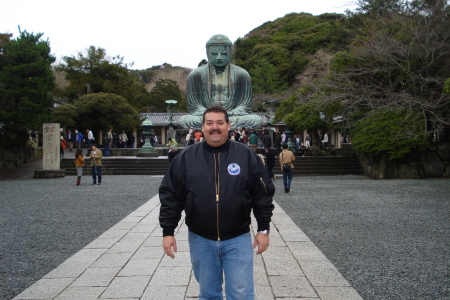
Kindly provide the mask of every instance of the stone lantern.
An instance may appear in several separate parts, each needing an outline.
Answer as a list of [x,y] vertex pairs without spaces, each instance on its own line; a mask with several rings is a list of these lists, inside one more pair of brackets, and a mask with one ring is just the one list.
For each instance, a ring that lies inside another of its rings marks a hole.
[[144,144],[137,155],[135,156],[142,157],[156,157],[158,156],[155,150],[150,141],[153,137],[154,135],[153,128],[153,124],[151,121],[149,116],[148,115],[141,125],[143,129],[144,140]]

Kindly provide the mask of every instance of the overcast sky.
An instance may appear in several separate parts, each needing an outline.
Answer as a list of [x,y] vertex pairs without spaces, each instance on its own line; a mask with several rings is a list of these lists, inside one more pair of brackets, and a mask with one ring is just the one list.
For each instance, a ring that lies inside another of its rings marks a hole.
[[59,61],[64,56],[75,55],[91,46],[104,48],[109,56],[123,55],[125,63],[134,63],[133,69],[144,69],[165,63],[183,67],[196,68],[199,62],[206,57],[205,44],[213,34],[225,34],[232,41],[244,36],[253,29],[268,21],[273,21],[291,12],[305,12],[317,15],[324,13],[343,13],[348,9],[352,10],[356,7],[348,0],[271,0],[231,0],[218,2],[209,0],[130,0],[126,1],[84,0],[72,1],[50,0],[6,0],[1,4],[0,33],[12,33],[14,38],[19,35],[18,27],[29,32],[44,33],[43,39],[49,39],[52,52]]

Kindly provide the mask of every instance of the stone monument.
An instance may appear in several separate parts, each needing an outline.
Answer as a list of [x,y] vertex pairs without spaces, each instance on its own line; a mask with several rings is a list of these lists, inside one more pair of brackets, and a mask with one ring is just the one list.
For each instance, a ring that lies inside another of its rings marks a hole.
[[60,124],[58,123],[43,123],[43,139],[42,143],[43,147],[43,170],[36,170],[33,178],[46,178],[65,177],[65,170],[60,170]]
[[189,74],[188,79],[186,92],[189,115],[185,115],[179,118],[178,125],[184,128],[201,128],[202,122],[202,116],[207,107],[215,105],[219,105],[225,108],[229,115],[232,128],[243,127],[258,127],[262,124],[262,120],[260,116],[251,114],[252,98],[252,84],[250,76],[247,71],[231,63],[232,53],[232,42],[224,35],[218,34],[211,37],[206,44],[206,50],[208,59],[208,63],[194,70]]

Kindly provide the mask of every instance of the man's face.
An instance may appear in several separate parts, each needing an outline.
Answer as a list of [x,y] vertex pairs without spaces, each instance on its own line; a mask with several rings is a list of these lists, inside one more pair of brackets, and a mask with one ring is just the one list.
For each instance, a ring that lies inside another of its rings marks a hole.
[[210,112],[205,114],[204,121],[202,125],[202,129],[205,141],[211,146],[216,147],[223,145],[226,141],[228,137],[228,132],[230,129],[230,123],[227,123],[225,119],[225,114],[221,112]]
[[96,149],[96,146],[92,146],[92,151],[96,151],[97,147]]
[[230,62],[231,58],[230,47],[225,45],[212,45],[208,47],[207,53],[208,59],[212,64],[213,66],[218,67],[224,67]]

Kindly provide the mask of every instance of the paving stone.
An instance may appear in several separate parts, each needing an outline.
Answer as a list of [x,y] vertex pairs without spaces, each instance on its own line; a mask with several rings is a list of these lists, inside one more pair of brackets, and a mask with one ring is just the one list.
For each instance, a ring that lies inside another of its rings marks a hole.
[[115,238],[120,239],[129,232],[129,230],[121,229],[110,229],[98,237],[100,239],[108,239]]
[[318,296],[311,285],[309,283],[306,277],[302,276],[286,275],[281,276],[269,276],[269,280],[273,289],[276,298],[289,297],[309,297],[313,298]]
[[118,276],[146,276],[144,275],[152,276],[155,271],[157,267],[161,260],[159,259],[146,259],[144,260],[130,260],[119,273]]
[[143,218],[142,216],[130,216],[130,215],[126,217],[119,222],[130,223],[134,223],[136,224],[140,222]]
[[192,267],[158,267],[151,280],[149,285],[154,286],[187,286],[189,283]]
[[310,241],[310,239],[305,235],[301,229],[294,225],[287,225],[279,224],[281,225],[276,225],[278,231],[281,232],[281,236],[285,242],[290,241]]
[[361,300],[363,299],[353,288],[349,287],[316,287],[316,289],[318,293],[322,300],[341,300],[339,299],[346,300]]
[[139,224],[132,228],[129,232],[132,233],[147,233],[149,236],[154,230],[159,228],[159,226],[152,224],[147,224],[139,223]]
[[100,299],[107,299],[114,298],[112,299],[121,298],[138,298],[142,296],[147,285],[151,277],[149,276],[135,276],[133,277],[116,277],[101,296]]
[[79,277],[71,284],[71,287],[107,287],[112,281],[121,269],[121,267],[112,267],[110,268],[89,268]]
[[92,263],[94,262],[102,255],[108,250],[106,249],[90,249],[84,248],[75,254],[66,261],[86,262],[90,262]]
[[160,266],[165,267],[181,267],[183,266],[190,267],[192,266],[189,252],[177,252],[174,259],[166,255],[163,258],[160,264]]
[[95,268],[101,267],[105,267],[107,268],[117,266],[124,266],[127,261],[129,260],[133,253],[115,253],[109,254],[107,253],[103,255],[91,266]]
[[187,286],[149,286],[145,291],[143,295],[140,299],[141,300],[147,300],[164,299],[177,300],[181,300],[185,299],[185,297]]
[[66,260],[66,261],[50,272],[43,277],[44,278],[76,278],[82,274],[91,264],[92,266],[92,262],[86,261],[70,261]]
[[145,259],[157,259],[161,260],[165,254],[164,253],[162,246],[154,247],[147,247],[141,246],[133,255],[130,260],[134,260],[136,259],[140,260]]
[[162,250],[162,235],[160,236],[149,236],[144,242],[142,246],[145,247],[153,247],[153,246],[157,247],[161,247]]
[[14,300],[20,300],[31,299],[35,300],[46,299],[53,299],[59,294],[68,286],[74,281],[74,278],[68,278],[46,279],[45,278],[40,280],[27,289],[16,297],[15,296]]
[[108,249],[111,247],[121,239],[119,238],[101,238],[103,239],[98,238],[89,244],[84,248],[89,249]]
[[273,300],[274,298],[271,287],[267,286],[261,286],[255,285],[254,292],[255,295],[255,299],[260,300]]
[[105,287],[70,287],[66,289],[63,292],[55,298],[55,300],[89,300],[98,299],[98,297],[102,294],[105,289]]

